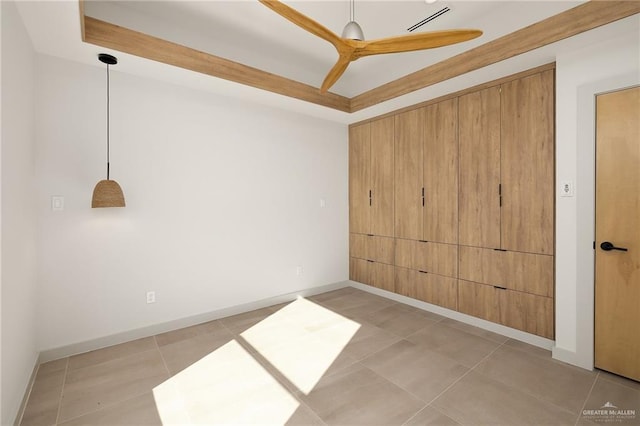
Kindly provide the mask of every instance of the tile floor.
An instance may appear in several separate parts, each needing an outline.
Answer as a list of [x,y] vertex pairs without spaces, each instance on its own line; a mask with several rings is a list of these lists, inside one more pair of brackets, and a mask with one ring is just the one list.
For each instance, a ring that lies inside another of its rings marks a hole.
[[[609,423],[640,424],[640,384],[603,372],[590,372],[552,360],[549,352],[514,340],[352,288],[347,288],[206,323],[47,363],[40,366],[22,421],[22,425],[262,424],[337,425],[565,425]],[[597,410],[608,402],[637,414],[635,418],[582,416],[583,410]]]

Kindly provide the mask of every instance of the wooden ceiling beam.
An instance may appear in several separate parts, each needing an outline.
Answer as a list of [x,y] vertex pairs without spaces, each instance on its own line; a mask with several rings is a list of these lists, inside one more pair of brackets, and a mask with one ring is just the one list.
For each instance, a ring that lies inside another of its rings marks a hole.
[[321,94],[318,88],[226,59],[171,42],[84,15],[83,1],[80,1],[80,6],[83,36],[85,42],[152,60],[231,81],[286,96],[306,101],[345,112],[350,112],[350,102],[349,98],[332,93]]
[[593,0],[487,43],[453,57],[417,71],[351,98],[351,112],[355,112],[452,78],[510,58],[635,14],[640,13],[640,1],[603,1]]

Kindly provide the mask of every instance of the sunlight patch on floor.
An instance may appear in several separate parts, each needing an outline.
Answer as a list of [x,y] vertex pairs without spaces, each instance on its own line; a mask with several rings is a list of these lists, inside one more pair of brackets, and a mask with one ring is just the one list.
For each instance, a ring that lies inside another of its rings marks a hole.
[[310,392],[339,356],[361,326],[357,323],[303,298],[299,298],[241,334],[244,339],[263,357],[290,381],[298,389],[306,394]]
[[163,424],[285,424],[301,405],[289,390],[279,383],[259,361],[278,370],[294,388],[308,394],[338,358],[360,327],[357,323],[303,298],[299,298],[240,334],[240,340],[232,340],[154,388],[153,392],[158,412]]
[[155,388],[153,392],[158,412],[163,424],[256,424],[285,424],[297,409],[299,405],[298,401],[267,372],[235,339],[221,347]]

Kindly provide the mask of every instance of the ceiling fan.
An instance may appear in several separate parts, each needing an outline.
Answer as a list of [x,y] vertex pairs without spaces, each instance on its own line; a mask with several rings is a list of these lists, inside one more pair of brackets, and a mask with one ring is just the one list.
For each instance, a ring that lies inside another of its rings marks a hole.
[[278,0],[258,0],[263,4],[285,18],[307,31],[333,44],[339,55],[338,61],[324,79],[320,90],[323,94],[336,82],[345,71],[350,62],[365,56],[421,50],[451,45],[479,37],[483,31],[472,29],[463,29],[426,32],[372,40],[364,40],[363,32],[353,17],[353,2],[351,20],[345,27],[342,36],[337,35],[317,22]]

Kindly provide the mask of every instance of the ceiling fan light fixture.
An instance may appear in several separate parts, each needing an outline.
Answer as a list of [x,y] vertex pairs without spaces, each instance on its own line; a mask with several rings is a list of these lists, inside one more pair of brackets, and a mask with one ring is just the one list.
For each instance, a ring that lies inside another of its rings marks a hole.
[[363,31],[358,23],[354,21],[350,21],[344,28],[342,34],[342,38],[354,40],[364,41],[364,36]]

